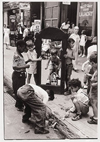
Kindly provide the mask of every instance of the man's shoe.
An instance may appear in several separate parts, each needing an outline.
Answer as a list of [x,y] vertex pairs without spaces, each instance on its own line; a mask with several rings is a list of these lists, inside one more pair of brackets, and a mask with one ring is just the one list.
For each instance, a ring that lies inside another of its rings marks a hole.
[[39,129],[35,129],[35,134],[48,134],[49,132],[49,131],[45,129],[41,130]]
[[17,108],[17,111],[23,111],[23,107],[21,108]]
[[28,119],[22,119],[23,124],[24,123],[26,123],[30,120]]

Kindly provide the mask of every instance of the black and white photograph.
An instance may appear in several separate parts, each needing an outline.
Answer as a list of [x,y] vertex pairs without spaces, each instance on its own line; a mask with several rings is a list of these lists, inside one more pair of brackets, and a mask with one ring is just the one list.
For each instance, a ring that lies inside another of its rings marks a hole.
[[25,1],[16,1],[2,1],[2,11],[1,13],[2,17],[1,21],[2,29],[1,28],[2,47],[3,65],[2,69],[3,75],[3,91],[2,95],[3,107],[2,106],[3,114],[3,140],[67,140],[98,140],[99,136],[98,131],[98,118],[99,113],[98,108],[98,43],[99,40],[98,35],[98,17],[99,1]]

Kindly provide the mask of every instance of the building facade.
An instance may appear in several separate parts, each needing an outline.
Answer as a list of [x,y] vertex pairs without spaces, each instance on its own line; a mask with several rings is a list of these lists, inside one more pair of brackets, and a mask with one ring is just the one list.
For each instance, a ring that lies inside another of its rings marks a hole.
[[45,21],[44,26],[48,25],[51,26],[56,27],[60,27],[62,23],[66,21],[66,19],[69,19],[70,22],[75,24],[75,25],[79,26],[80,30],[84,29],[87,30],[87,35],[89,36],[93,35],[91,36],[96,36],[97,34],[97,2],[44,2],[44,19]]
[[11,31],[15,31],[18,23],[21,23],[21,25],[27,25],[29,28],[32,24],[36,19],[41,20],[41,25],[42,29],[48,26],[55,27],[59,28],[60,27],[62,23],[66,21],[66,19],[69,19],[70,22],[75,24],[75,25],[79,26],[80,30],[85,29],[87,30],[87,34],[90,36],[96,36],[97,34],[97,2],[4,2],[3,5],[3,14],[4,16],[3,23],[10,26]]

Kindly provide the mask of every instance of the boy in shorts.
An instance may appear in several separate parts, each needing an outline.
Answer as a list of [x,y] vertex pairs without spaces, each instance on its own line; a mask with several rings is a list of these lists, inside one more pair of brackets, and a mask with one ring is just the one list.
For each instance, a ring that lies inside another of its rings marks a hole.
[[55,49],[51,49],[51,55],[48,61],[47,65],[45,69],[47,69],[50,62],[51,62],[51,67],[48,79],[50,83],[50,75],[54,72],[58,73],[57,74],[58,79],[59,78],[58,74],[59,70],[61,67],[61,63],[60,59],[57,54],[57,50]]
[[71,76],[73,68],[72,60],[75,60],[75,57],[72,49],[74,45],[75,41],[71,38],[69,38],[68,41],[68,46],[66,50],[66,54],[64,54],[65,61],[66,67],[65,68],[66,72],[65,77],[66,87],[64,95],[65,93],[65,95],[69,95],[70,93],[69,87],[69,83]]

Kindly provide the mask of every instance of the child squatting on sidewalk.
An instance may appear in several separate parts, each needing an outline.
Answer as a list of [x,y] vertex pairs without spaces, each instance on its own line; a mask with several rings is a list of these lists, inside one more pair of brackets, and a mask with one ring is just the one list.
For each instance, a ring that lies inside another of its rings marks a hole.
[[67,111],[65,118],[66,116],[66,118],[69,117],[71,111],[72,113],[75,112],[76,112],[76,115],[71,119],[74,121],[76,121],[82,118],[82,116],[87,114],[89,110],[89,99],[86,93],[82,88],[81,90],[81,83],[79,79],[72,79],[69,83],[71,90],[71,96],[70,94],[69,99],[70,97],[73,103],[73,107],[72,107],[68,110]]

